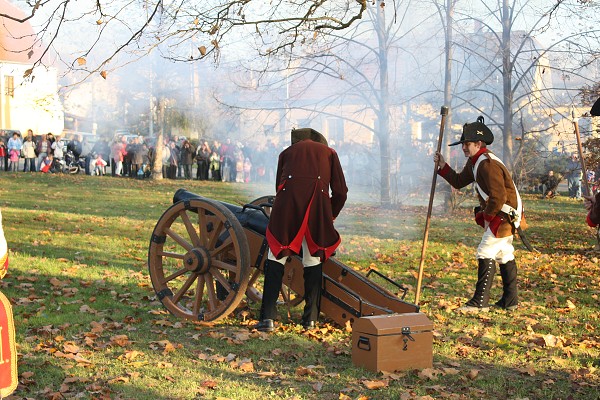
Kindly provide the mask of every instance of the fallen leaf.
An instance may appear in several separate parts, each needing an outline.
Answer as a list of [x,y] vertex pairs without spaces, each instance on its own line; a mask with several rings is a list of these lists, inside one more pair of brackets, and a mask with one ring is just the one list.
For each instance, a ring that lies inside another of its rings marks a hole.
[[131,344],[131,343],[126,335],[115,335],[110,338],[111,343],[121,347],[127,346],[127,345]]
[[361,382],[366,388],[371,390],[380,389],[388,386],[389,382],[386,380],[375,381],[369,380],[365,380]]
[[431,368],[425,368],[418,373],[418,376],[423,379],[423,378],[427,378],[428,379],[433,380],[437,379],[437,373],[440,372],[435,369]]
[[476,379],[479,373],[479,370],[475,369],[471,369],[468,373],[467,376],[469,379],[474,380]]
[[214,390],[215,389],[217,388],[218,384],[216,381],[212,380],[206,380],[200,383],[201,387],[209,388]]

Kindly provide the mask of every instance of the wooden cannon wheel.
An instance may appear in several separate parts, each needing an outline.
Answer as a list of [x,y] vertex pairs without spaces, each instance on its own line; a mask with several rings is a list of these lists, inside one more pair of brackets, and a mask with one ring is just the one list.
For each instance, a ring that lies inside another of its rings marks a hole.
[[207,321],[214,321],[227,316],[239,305],[245,293],[250,277],[250,253],[246,236],[241,225],[232,212],[219,203],[204,199],[194,199],[179,202],[168,208],[158,221],[153,231],[148,254],[148,263],[151,280],[158,297],[166,308],[176,316],[192,320]]
[[[286,283],[292,279],[291,274],[294,272],[287,268],[285,274],[284,272],[283,283],[280,292],[280,299],[286,304],[293,307],[299,304],[303,301],[303,297],[294,292]],[[247,297],[253,301],[258,302],[262,301],[262,291],[255,286],[258,280],[263,273],[264,263],[261,263],[260,268],[255,268],[252,272],[246,292]],[[271,211],[271,206],[273,203],[275,196],[271,195],[267,195],[258,198],[249,203],[252,205],[261,206],[267,216],[270,217]]]

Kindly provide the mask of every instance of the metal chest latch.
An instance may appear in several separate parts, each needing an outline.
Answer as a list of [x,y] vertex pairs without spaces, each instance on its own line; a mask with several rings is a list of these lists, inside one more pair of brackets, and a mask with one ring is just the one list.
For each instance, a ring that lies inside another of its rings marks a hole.
[[411,331],[410,327],[402,327],[402,332],[401,330],[403,337],[403,341],[404,345],[402,349],[403,351],[407,351],[408,349],[408,341],[415,341],[415,340],[411,335]]

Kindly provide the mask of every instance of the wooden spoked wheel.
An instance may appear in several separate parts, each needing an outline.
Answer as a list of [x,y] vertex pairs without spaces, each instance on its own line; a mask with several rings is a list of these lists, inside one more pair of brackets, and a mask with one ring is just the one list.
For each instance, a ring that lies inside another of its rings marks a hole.
[[[290,274],[294,272],[286,268],[283,280],[282,287],[280,291],[280,301],[292,307],[302,303],[303,298],[290,288],[286,283],[291,280]],[[259,269],[254,269],[249,281],[246,293],[247,297],[253,301],[258,302],[262,301],[262,291],[255,286],[263,284],[257,281],[263,273],[264,263],[262,263]],[[270,217],[272,205],[276,196],[270,195],[266,195],[253,200],[250,204],[262,207],[266,215]]]
[[243,228],[232,212],[219,203],[204,199],[194,199],[176,203],[163,214],[157,223],[153,232],[148,253],[148,263],[151,280],[158,297],[166,308],[175,315],[182,318],[201,321],[214,321],[227,316],[239,305],[245,293],[250,276],[250,255],[248,243]]

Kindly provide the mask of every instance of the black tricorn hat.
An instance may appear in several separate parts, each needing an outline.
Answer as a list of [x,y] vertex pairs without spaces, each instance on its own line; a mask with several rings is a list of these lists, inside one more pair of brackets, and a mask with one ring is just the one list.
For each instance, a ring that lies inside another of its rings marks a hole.
[[593,116],[600,116],[600,97],[593,105],[591,109],[590,114]]
[[324,145],[328,146],[328,143],[326,139],[322,134],[315,130],[311,128],[301,128],[299,129],[292,129],[291,134],[291,144],[294,144],[300,141],[307,139],[324,144]]
[[488,145],[492,144],[494,140],[494,137],[490,129],[484,124],[484,120],[483,116],[479,116],[476,122],[464,124],[463,128],[463,132],[459,141],[448,145],[452,146],[468,142],[473,142],[482,141]]

